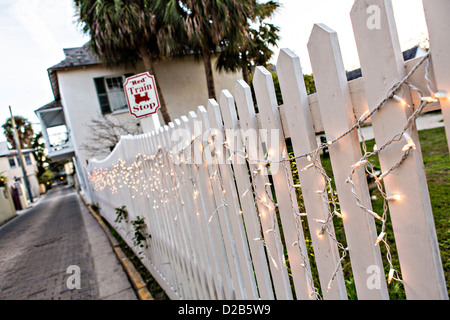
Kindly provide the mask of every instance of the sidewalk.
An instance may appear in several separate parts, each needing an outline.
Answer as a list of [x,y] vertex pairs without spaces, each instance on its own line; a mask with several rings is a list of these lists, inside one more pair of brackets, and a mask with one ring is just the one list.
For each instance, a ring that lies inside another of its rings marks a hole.
[[88,237],[92,256],[99,294],[97,299],[102,300],[137,300],[136,295],[124,271],[122,266],[112,248],[111,245],[104,232],[96,221],[89,212],[78,195],[78,200]]
[[[128,279],[113,251],[106,236],[73,189],[69,187],[58,187],[50,191],[29,209],[21,211],[18,216],[0,227],[0,300],[99,300],[103,299],[122,300],[137,299]],[[69,266],[74,265],[80,267],[81,289],[68,289],[67,280],[72,274],[67,272]]]

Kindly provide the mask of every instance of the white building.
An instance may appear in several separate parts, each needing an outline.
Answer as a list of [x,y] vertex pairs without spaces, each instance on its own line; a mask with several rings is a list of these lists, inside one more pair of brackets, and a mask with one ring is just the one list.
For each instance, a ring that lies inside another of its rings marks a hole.
[[[35,111],[40,121],[50,158],[56,161],[73,158],[81,188],[86,191],[86,179],[84,168],[89,158],[88,153],[80,147],[89,138],[90,132],[85,127],[93,119],[106,115],[122,122],[129,121],[131,126],[140,126],[139,121],[129,114],[123,87],[124,80],[128,76],[145,72],[143,65],[139,65],[134,69],[117,68],[112,69],[100,64],[84,45],[80,48],[64,49],[66,58],[56,65],[48,69],[49,76],[55,100]],[[206,104],[208,98],[205,74],[203,64],[191,55],[179,58],[171,58],[155,63],[155,71],[171,118],[176,119],[201,105]],[[236,81],[240,78],[240,74],[220,73],[214,73],[217,95],[224,89],[233,88]],[[107,156],[107,150],[102,154],[96,155],[97,159]]]
[[[20,165],[19,156],[17,150],[9,150],[6,142],[0,142],[0,173],[7,178],[8,185],[11,186],[16,182],[24,185],[23,173]],[[40,194],[40,190],[39,183],[37,177],[37,173],[38,171],[33,149],[24,149],[22,151],[24,158],[27,177],[30,184],[30,188],[33,198],[37,198]]]

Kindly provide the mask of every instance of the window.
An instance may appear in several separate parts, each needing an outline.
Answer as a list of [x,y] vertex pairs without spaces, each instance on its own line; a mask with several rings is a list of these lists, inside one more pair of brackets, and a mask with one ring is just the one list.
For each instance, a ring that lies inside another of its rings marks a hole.
[[119,76],[105,77],[95,78],[94,81],[99,101],[102,114],[110,113],[121,110],[127,109],[127,103],[123,86],[124,81],[128,77],[132,74],[125,74],[127,75]]
[[14,158],[8,158],[10,167],[12,169],[17,167],[16,163]]
[[31,157],[30,154],[25,154],[24,157],[26,165],[32,165]]

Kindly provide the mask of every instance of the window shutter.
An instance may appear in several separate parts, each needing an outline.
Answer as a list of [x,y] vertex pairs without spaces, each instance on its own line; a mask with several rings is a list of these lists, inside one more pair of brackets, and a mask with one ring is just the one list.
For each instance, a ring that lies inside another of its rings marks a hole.
[[104,79],[104,77],[100,77],[98,78],[94,78],[95,85],[99,101],[102,114],[106,114],[111,113],[111,109],[105,84]]

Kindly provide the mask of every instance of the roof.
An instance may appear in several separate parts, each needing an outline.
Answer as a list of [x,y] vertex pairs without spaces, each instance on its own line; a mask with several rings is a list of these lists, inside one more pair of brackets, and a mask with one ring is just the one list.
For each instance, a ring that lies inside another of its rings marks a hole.
[[49,68],[50,69],[57,69],[84,66],[101,64],[94,56],[86,44],[84,46],[76,48],[69,48],[63,49],[66,57],[59,63]]
[[[4,157],[18,155],[18,151],[14,149],[15,150],[2,151],[4,152],[0,153],[0,157]],[[22,149],[22,152],[23,154],[32,153],[36,151],[33,149]]]
[[81,47],[73,48],[67,48],[63,50],[66,56],[64,60],[53,66],[47,69],[53,93],[56,101],[60,100],[60,96],[59,85],[57,76],[56,71],[62,69],[77,67],[87,66],[92,65],[97,65],[101,64],[94,56],[89,49],[87,43]]
[[[413,59],[417,57],[422,55],[422,54],[425,50],[419,46],[416,46],[403,52],[403,57],[404,61],[412,60]],[[347,72],[347,81],[355,80],[356,79],[362,77],[362,73],[361,68],[360,68]]]
[[56,101],[54,101],[45,105],[34,111],[36,113],[42,111],[54,109],[58,108],[62,108],[62,105],[60,100]]

